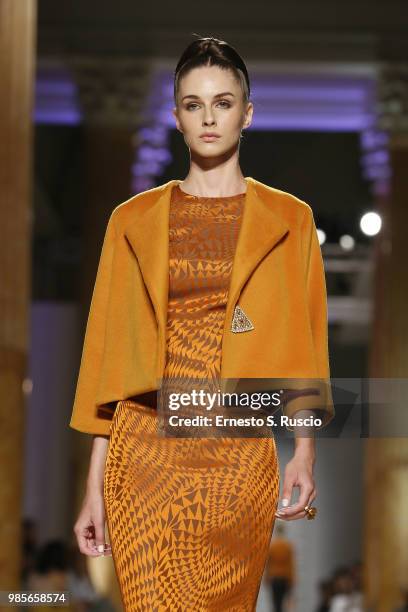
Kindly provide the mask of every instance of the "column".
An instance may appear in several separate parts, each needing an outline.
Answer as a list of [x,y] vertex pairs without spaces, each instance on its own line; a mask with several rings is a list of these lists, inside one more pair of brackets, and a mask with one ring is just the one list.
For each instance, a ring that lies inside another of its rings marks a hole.
[[0,276],[1,282],[0,305],[0,416],[1,430],[0,463],[0,565],[1,571],[0,590],[16,590],[20,588],[22,501],[23,475],[23,450],[25,411],[24,391],[29,391],[30,383],[25,379],[29,336],[28,324],[30,312],[31,290],[31,267],[32,193],[32,118],[36,23],[36,0],[0,0],[0,80],[2,87],[0,98],[0,221],[2,232],[2,243],[0,251]]
[[[378,84],[378,127],[388,133],[388,149],[391,172],[386,189],[378,194],[383,220],[383,228],[378,238],[376,249],[377,280],[375,306],[374,331],[371,349],[370,376],[378,378],[408,378],[408,322],[406,313],[408,305],[408,277],[406,269],[408,220],[408,64],[383,65]],[[387,612],[398,605],[401,588],[408,589],[408,489],[407,485],[408,463],[408,438],[396,437],[374,438],[366,440],[365,467],[365,535],[364,550],[366,607],[377,612]],[[398,422],[392,424],[395,434],[399,431]],[[402,437],[407,432],[401,431]]]

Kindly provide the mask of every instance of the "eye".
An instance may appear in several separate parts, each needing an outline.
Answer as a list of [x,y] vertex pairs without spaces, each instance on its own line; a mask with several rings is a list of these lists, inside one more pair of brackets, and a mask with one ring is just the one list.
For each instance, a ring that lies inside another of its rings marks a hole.
[[[221,100],[218,103],[218,104],[225,105],[221,107],[223,108],[230,108],[231,106],[230,102],[226,100]],[[196,103],[189,103],[188,105],[187,103],[186,109],[189,110],[194,109],[192,108],[197,107],[200,106]]]

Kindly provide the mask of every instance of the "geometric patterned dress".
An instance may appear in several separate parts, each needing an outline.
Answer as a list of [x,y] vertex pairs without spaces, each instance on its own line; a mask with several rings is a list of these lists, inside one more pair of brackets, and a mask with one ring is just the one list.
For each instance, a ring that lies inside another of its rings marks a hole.
[[[279,495],[279,465],[274,437],[203,436],[202,432],[190,437],[162,435],[157,405],[138,397],[117,402],[112,421],[104,477],[104,500],[112,553],[125,612],[210,612],[254,612],[268,552]],[[186,194],[177,183],[171,193],[169,224],[169,285],[166,354],[163,384],[168,389],[184,390],[193,378],[215,390],[220,373],[221,345],[232,264],[245,204],[245,193],[224,197],[203,197]]]

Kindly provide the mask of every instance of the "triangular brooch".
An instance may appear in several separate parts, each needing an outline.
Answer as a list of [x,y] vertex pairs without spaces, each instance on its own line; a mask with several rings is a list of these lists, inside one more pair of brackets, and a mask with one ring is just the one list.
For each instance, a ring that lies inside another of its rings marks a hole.
[[254,326],[242,308],[238,305],[236,305],[235,308],[231,326],[231,332],[238,333],[253,330]]

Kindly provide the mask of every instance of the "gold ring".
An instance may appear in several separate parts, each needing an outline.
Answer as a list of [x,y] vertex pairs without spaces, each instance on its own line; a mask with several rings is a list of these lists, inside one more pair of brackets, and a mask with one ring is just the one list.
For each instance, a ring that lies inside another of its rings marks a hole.
[[304,508],[307,514],[306,513],[306,517],[309,521],[310,520],[314,519],[317,513],[317,508],[315,507],[310,506],[310,508],[307,504]]

